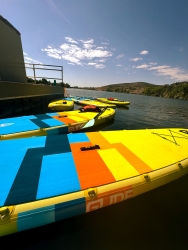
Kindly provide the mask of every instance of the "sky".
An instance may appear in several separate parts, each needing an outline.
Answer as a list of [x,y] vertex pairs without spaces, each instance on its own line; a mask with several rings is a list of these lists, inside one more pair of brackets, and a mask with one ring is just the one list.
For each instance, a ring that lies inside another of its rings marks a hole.
[[[146,82],[159,85],[170,84],[175,82],[188,81],[188,0],[39,0],[0,0],[0,14],[6,19],[20,32],[25,63],[41,64],[63,66],[63,81],[72,87],[76,86],[81,87],[98,87],[113,84],[133,82]],[[42,76],[61,78],[61,72],[55,71],[50,71],[38,70],[37,75]],[[26,71],[29,77],[30,72]]]

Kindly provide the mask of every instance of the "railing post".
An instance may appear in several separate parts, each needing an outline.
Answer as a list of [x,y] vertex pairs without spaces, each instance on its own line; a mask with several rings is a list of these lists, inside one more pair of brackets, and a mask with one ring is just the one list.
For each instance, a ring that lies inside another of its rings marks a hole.
[[34,82],[36,85],[36,79],[35,70],[34,63],[33,65],[34,77]]
[[61,66],[62,70],[61,73],[62,71],[62,84],[63,82],[63,66]]
[[[61,77],[57,78],[52,78],[48,77],[47,79],[51,79],[62,80],[62,84],[63,82],[63,66],[51,65],[39,64],[44,66],[49,66],[61,68],[62,69],[55,70],[57,69],[52,69],[46,68],[48,69],[44,68],[40,68],[36,67],[36,65],[40,65],[38,64],[27,63],[29,64],[27,65],[33,65],[30,67],[31,66],[27,67],[25,65],[25,68],[33,69],[33,76],[28,76],[33,78],[34,76],[34,84],[37,84],[36,79],[38,78],[42,78],[42,77],[37,77],[36,74],[35,70],[37,69],[44,70],[48,70],[61,71]],[[46,77],[43,77],[43,79],[44,78]]]

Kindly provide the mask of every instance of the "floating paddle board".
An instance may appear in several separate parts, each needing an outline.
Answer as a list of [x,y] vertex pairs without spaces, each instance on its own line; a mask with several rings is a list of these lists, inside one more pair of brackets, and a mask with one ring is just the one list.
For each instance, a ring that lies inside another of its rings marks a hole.
[[62,99],[57,99],[59,100],[55,100],[51,102],[48,104],[48,108],[52,109],[50,110],[63,111],[70,111],[74,109],[74,102],[72,100]]
[[99,101],[95,100],[79,100],[78,99],[77,104],[84,105],[92,105],[96,106],[100,108],[108,107],[113,108],[114,108],[115,110],[116,106],[115,104],[109,104],[103,103]]
[[181,128],[165,129],[127,130],[117,131],[93,132],[45,136],[2,141],[0,141],[0,153],[2,151],[0,165],[0,181],[1,185],[0,200],[0,236],[9,234],[41,226],[76,215],[93,211],[136,196],[170,182],[188,173],[188,129]]
[[72,111],[64,112],[49,113],[36,115],[17,117],[12,118],[0,119],[0,140],[5,140],[5,139],[26,137],[37,136],[41,136],[55,134],[61,134],[73,132],[89,127],[97,125],[109,121],[114,118],[115,114],[115,110],[110,108],[101,109],[101,112],[81,112],[81,110],[76,110]]
[[130,102],[125,101],[121,101],[117,99],[111,98],[97,98],[97,100],[101,102],[110,104],[114,104],[118,106],[121,106],[130,105]]

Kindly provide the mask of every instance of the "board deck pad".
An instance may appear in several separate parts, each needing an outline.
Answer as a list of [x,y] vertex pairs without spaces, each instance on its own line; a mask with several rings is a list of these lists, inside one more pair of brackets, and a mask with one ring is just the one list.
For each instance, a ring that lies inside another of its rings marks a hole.
[[[92,132],[85,133],[54,135],[10,140],[0,141],[0,150],[1,154],[0,163],[0,181],[1,185],[0,200],[0,207],[5,206],[24,203],[71,193],[93,187],[105,185],[160,169],[188,158],[188,129],[176,129],[170,129],[127,130],[118,131]],[[100,149],[81,151],[81,147],[87,147],[98,144]]]

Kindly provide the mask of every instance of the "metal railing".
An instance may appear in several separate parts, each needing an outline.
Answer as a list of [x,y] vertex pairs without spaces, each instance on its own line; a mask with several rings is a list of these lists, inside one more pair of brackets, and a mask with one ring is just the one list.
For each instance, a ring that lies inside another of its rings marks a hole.
[[[28,76],[26,77],[34,78],[34,82],[36,85],[36,78],[46,79],[61,80],[63,84],[63,66],[51,65],[42,64],[38,64],[25,63],[25,68],[32,69],[33,71],[33,76]],[[48,77],[36,76],[36,70],[45,70],[60,71],[61,73],[61,78]],[[46,68],[38,67],[38,65],[46,67],[57,67],[62,69]],[[28,68],[27,65],[31,65],[31,67],[29,66]],[[36,66],[37,65],[37,68]]]

